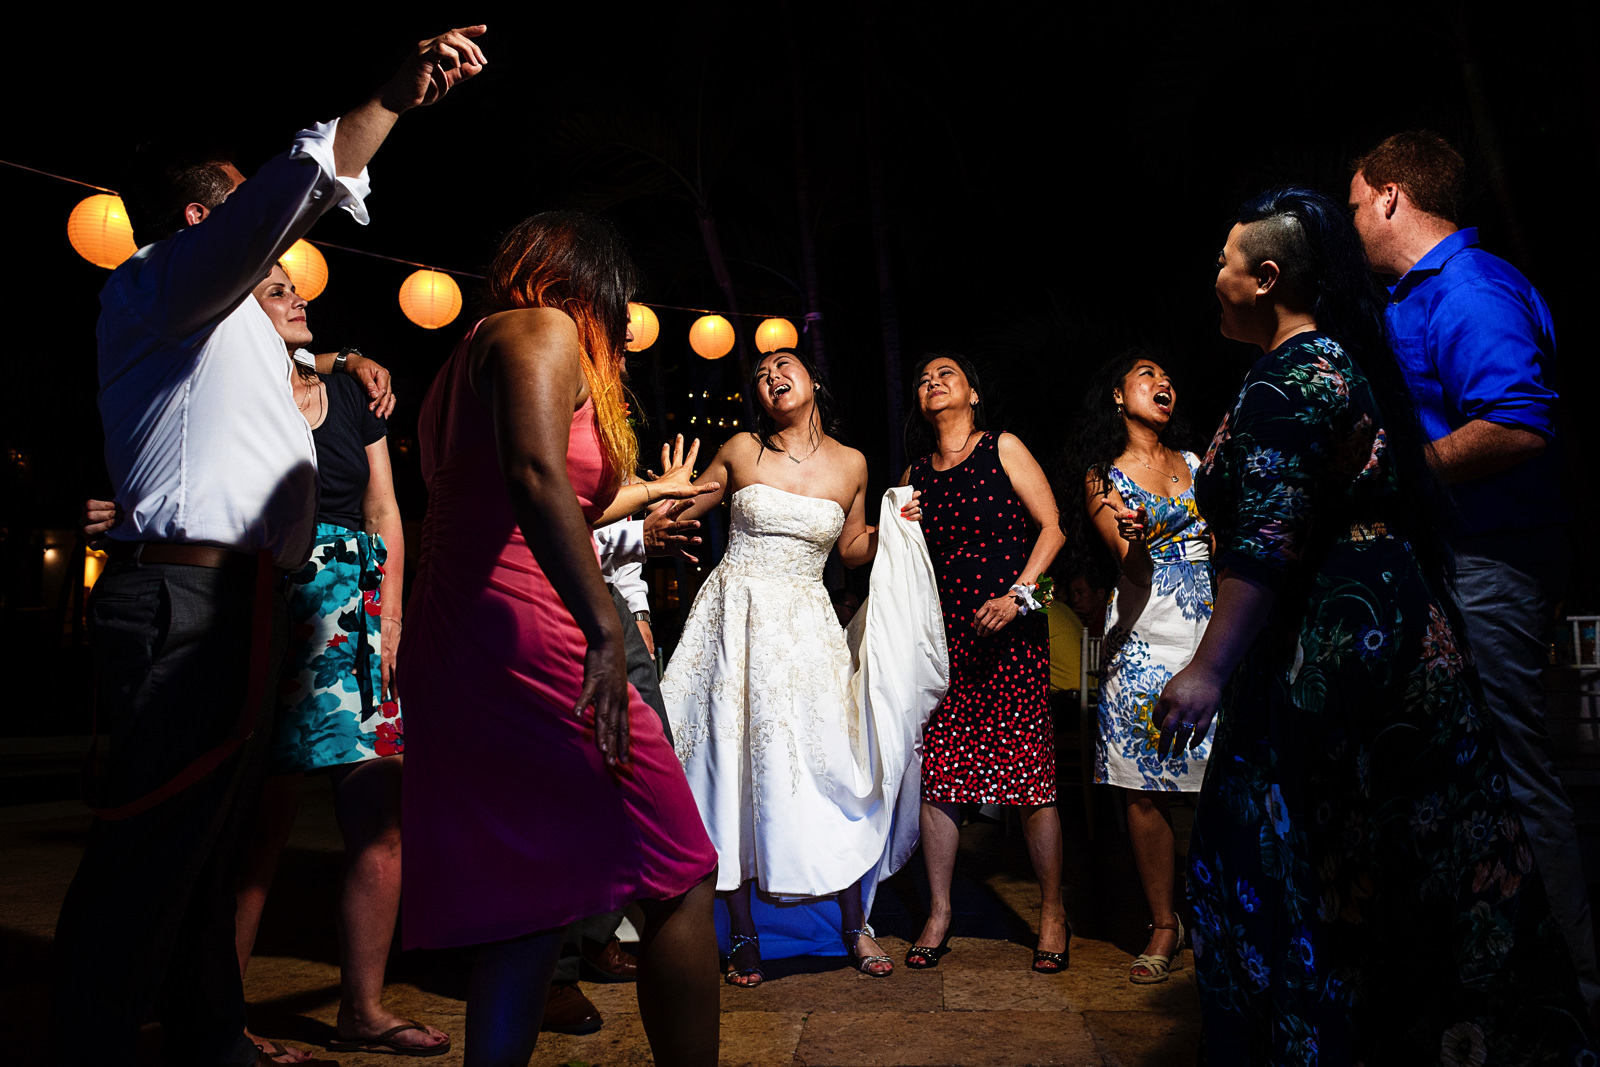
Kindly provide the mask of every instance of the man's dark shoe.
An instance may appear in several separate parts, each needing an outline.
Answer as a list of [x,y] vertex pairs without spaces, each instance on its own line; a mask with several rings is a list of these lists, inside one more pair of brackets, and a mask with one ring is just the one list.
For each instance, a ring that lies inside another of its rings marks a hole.
[[607,983],[635,981],[637,977],[637,959],[622,948],[620,940],[614,937],[606,944],[598,947],[594,942],[585,941],[582,948],[582,960],[585,977],[595,981]]
[[549,989],[541,1030],[572,1035],[590,1034],[601,1029],[603,1021],[598,1009],[582,992],[576,984],[553,983]]

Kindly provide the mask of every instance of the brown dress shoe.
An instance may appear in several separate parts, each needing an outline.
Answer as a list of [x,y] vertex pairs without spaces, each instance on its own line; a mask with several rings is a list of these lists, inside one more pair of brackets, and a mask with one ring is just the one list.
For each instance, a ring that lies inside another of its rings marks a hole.
[[602,947],[595,947],[595,943],[585,941],[582,950],[582,958],[587,977],[600,982],[619,982],[634,981],[637,976],[637,959],[622,948],[619,939],[614,937]]
[[550,986],[540,1030],[573,1035],[590,1034],[601,1029],[603,1021],[598,1009],[582,992],[576,984],[554,983]]

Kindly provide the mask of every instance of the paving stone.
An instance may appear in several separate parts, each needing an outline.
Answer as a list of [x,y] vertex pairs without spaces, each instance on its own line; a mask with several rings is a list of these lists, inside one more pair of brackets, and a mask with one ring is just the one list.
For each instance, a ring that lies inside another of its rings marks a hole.
[[1107,1067],[1194,1067],[1201,1038],[1200,1022],[1196,1011],[1176,1016],[1165,1013],[1125,1011],[1088,1011],[1082,1016],[1104,1057]]
[[897,1012],[814,1013],[807,1019],[795,1060],[807,1067],[938,1067],[955,1064],[964,1067],[1012,1067],[1016,1065],[1069,1065],[1081,1067],[1105,1062],[1081,1016],[1072,1013],[1025,1011],[913,1013]]
[[949,1011],[1064,1011],[1070,1008],[1069,998],[1060,978],[1029,972],[967,970],[944,975],[944,1010]]
[[942,979],[937,971],[915,971],[898,964],[893,974],[886,978],[866,976],[840,963],[813,960],[807,962],[820,963],[832,969],[822,971],[781,974],[781,966],[787,961],[775,961],[767,967],[768,978],[753,989],[723,985],[721,1003],[723,1013],[750,1011],[769,1012],[774,1011],[827,1012],[850,1011],[938,1011],[942,1005]]

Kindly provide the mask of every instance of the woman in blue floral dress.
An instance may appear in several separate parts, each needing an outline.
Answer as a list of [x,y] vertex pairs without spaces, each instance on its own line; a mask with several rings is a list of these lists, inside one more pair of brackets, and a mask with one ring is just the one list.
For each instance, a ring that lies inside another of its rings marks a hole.
[[1174,906],[1174,840],[1167,793],[1199,790],[1210,745],[1205,738],[1193,748],[1159,754],[1152,711],[1165,683],[1191,659],[1210,618],[1213,602],[1209,534],[1194,498],[1193,477],[1199,458],[1171,445],[1183,432],[1175,417],[1177,392],[1163,368],[1140,350],[1130,350],[1102,367],[1090,384],[1078,424],[1074,469],[1085,471],[1085,512],[1076,518],[1082,555],[1108,553],[1117,566],[1116,587],[1107,608],[1101,671],[1095,782],[1120,786],[1127,800],[1129,834],[1151,915],[1149,943],[1129,968],[1131,983],[1161,983],[1177,965],[1184,930]]
[[1201,987],[1208,1064],[1464,1064],[1592,1063],[1574,971],[1508,793],[1494,736],[1475,701],[1476,679],[1455,625],[1420,428],[1381,327],[1380,305],[1356,236],[1341,206],[1309,190],[1286,188],[1246,203],[1221,255],[1216,285],[1224,334],[1262,349],[1196,476],[1200,503],[1218,536],[1218,587],[1213,619],[1192,662],[1167,685],[1156,711],[1164,743],[1185,744],[1222,710],[1189,850],[1195,962]]

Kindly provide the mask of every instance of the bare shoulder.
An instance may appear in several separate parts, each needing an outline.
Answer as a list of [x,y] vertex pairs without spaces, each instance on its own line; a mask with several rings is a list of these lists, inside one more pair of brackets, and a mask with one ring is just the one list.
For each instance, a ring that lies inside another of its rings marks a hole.
[[997,448],[1002,460],[1017,459],[1033,459],[1032,455],[1026,446],[1017,436],[1009,432],[1001,432],[997,437]]
[[577,324],[564,312],[554,308],[524,308],[497,312],[484,319],[475,336],[475,347],[484,348],[533,343],[542,346],[546,344],[578,344]]

